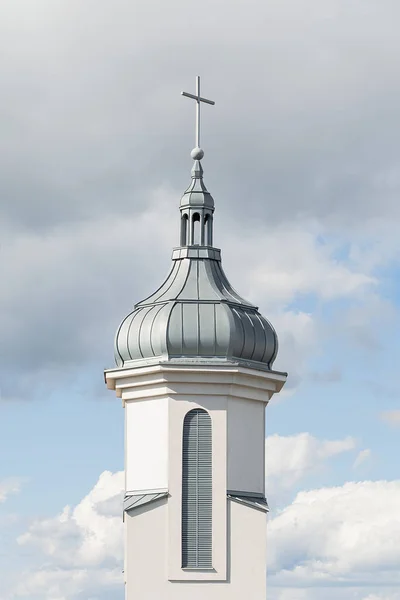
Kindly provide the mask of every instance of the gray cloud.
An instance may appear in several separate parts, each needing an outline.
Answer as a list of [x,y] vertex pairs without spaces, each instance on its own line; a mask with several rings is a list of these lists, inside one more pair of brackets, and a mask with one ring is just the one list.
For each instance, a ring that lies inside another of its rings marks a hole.
[[[79,2],[39,3],[42,9],[33,14],[25,1],[3,7],[5,94],[2,101],[5,125],[3,138],[6,172],[4,195],[8,199],[6,217],[19,224],[36,227],[72,219],[90,218],[94,214],[129,208],[130,213],[144,207],[141,192],[166,180],[179,189],[185,184],[185,151],[192,146],[192,105],[178,95],[181,88],[193,85],[193,72],[202,71],[206,91],[217,99],[216,108],[205,110],[204,131],[208,172],[222,207],[226,201],[238,207],[243,197],[260,216],[279,221],[310,214],[339,223],[376,217],[384,210],[398,211],[394,190],[387,190],[386,172],[398,169],[396,124],[399,114],[399,86],[394,75],[398,67],[399,44],[396,30],[389,25],[397,9],[391,4],[390,18],[384,2],[379,10],[360,1],[352,4],[308,1],[299,4],[290,0],[272,5],[237,3],[227,18],[223,2],[213,2],[211,21],[206,5],[195,19],[192,5],[176,0],[168,5],[151,2],[148,9],[120,0],[111,6]],[[203,36],[193,35],[193,25]]]
[[[323,236],[342,236],[347,241],[385,237],[382,252],[386,260],[399,253],[394,225],[399,214],[400,169],[397,155],[400,87],[397,76],[400,44],[394,23],[400,8],[392,2],[375,3],[285,0],[278,3],[236,2],[227,13],[223,1],[204,2],[200,14],[195,6],[182,0],[136,4],[122,0],[113,3],[39,0],[34,7],[26,0],[18,0],[0,7],[0,69],[3,81],[0,115],[2,138],[0,142],[0,277],[0,363],[4,371],[0,381],[3,397],[11,396],[13,376],[23,365],[28,388],[30,373],[64,368],[78,369],[89,362],[110,367],[112,339],[118,321],[136,301],[157,285],[168,268],[168,252],[177,239],[177,204],[189,180],[194,107],[178,93],[194,84],[194,74],[202,74],[205,94],[216,99],[216,107],[204,107],[205,179],[217,202],[216,237],[231,244],[228,274],[243,271],[239,256],[234,260],[234,238],[271,236],[278,227],[306,227],[312,220]],[[267,298],[258,299],[268,309]]]

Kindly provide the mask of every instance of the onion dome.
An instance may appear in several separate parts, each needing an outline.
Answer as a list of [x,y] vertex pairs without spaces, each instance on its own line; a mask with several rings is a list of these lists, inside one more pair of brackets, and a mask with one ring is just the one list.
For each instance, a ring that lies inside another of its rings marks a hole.
[[220,250],[213,246],[213,224],[214,200],[204,184],[201,160],[204,154],[198,146],[191,152],[194,160],[191,184],[183,195],[180,203],[181,221],[180,247],[174,249],[172,257],[172,267],[165,281],[155,293],[135,305],[133,310],[122,322],[116,334],[115,347],[116,364],[120,367],[130,367],[166,361],[184,363],[235,363],[270,370],[277,353],[278,345],[277,335],[271,324],[258,311],[257,307],[244,299],[232,288],[222,268]]

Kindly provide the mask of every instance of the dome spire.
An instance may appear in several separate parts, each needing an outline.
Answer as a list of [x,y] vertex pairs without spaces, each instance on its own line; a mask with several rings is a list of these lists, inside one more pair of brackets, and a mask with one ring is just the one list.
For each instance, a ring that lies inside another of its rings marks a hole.
[[201,97],[200,92],[200,76],[196,76],[196,93],[195,95],[185,92],[181,92],[181,95],[188,97],[192,99],[196,100],[196,141],[196,145],[191,154],[192,158],[196,161],[202,159],[204,155],[204,151],[200,148],[200,111],[202,102],[211,105],[215,105],[214,101]]
[[185,192],[181,200],[180,206],[181,214],[181,246],[213,246],[213,223],[214,201],[211,195],[208,191],[203,181],[203,170],[200,162],[204,155],[204,151],[200,148],[200,115],[201,103],[215,105],[214,101],[201,97],[200,92],[200,77],[196,76],[196,95],[185,92],[181,92],[181,94],[196,101],[196,117],[195,140],[196,146],[191,152],[191,156],[194,161],[192,172],[192,181],[189,187]]

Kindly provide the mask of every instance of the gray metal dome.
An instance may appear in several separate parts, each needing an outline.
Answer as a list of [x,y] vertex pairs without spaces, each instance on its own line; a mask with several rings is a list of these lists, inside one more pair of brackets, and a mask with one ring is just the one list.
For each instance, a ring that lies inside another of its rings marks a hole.
[[239,296],[230,285],[222,269],[220,251],[212,246],[212,234],[214,203],[203,182],[203,171],[199,161],[195,160],[191,184],[181,200],[181,246],[173,251],[173,264],[167,279],[155,293],[135,305],[134,309],[122,322],[117,332],[115,344],[116,364],[121,367],[164,361],[183,362],[239,362],[270,370],[278,350],[277,336],[272,326],[258,311],[256,307]]

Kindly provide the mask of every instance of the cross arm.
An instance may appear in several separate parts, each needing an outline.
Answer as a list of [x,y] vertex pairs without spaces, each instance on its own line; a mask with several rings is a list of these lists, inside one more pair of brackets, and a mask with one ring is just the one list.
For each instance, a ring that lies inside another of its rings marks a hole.
[[215,102],[211,100],[206,99],[202,97],[185,92],[181,92],[181,95],[194,99],[197,101],[206,103],[211,105],[215,105]]

